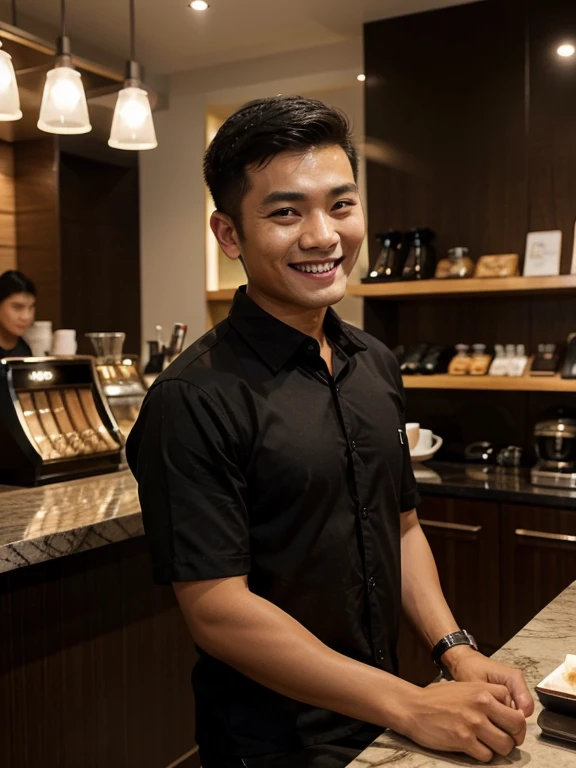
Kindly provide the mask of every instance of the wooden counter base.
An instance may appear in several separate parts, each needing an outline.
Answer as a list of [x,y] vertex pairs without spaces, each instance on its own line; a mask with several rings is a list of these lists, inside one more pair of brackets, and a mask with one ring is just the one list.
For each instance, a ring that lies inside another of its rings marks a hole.
[[[143,537],[0,574],[0,764],[14,768],[166,768],[194,748],[194,704],[189,675],[197,656],[171,589],[152,585],[149,558]],[[196,757],[182,764],[192,768]]]

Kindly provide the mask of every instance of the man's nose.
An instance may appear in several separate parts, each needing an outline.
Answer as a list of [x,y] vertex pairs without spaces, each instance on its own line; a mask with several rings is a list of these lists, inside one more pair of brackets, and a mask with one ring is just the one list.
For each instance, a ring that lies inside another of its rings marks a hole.
[[324,212],[319,211],[306,218],[305,228],[300,238],[300,247],[304,250],[314,249],[325,250],[329,250],[335,247],[339,241],[339,237],[335,229],[331,217]]

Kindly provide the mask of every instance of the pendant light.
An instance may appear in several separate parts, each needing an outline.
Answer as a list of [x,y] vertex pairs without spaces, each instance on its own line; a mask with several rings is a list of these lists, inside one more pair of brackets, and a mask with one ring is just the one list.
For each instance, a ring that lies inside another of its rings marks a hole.
[[142,87],[141,69],[139,64],[135,59],[135,15],[134,0],[129,0],[130,30],[130,59],[127,63],[126,77],[123,88],[119,91],[114,113],[110,137],[108,143],[113,148],[128,150],[148,150],[157,147],[157,142],[151,108],[147,92]]
[[[14,69],[10,55],[4,51],[0,50],[0,121],[14,121],[22,118],[22,113],[20,107],[19,93]],[[16,13],[15,0],[12,1],[12,25],[16,27]],[[0,49],[2,45],[0,40]]]
[[80,72],[74,69],[71,56],[70,41],[66,34],[65,0],[61,0],[61,35],[57,41],[57,53],[55,67],[47,73],[41,105],[39,119],[37,124],[38,128],[46,132],[56,134],[81,134],[89,132],[92,127],[89,120],[88,109]]

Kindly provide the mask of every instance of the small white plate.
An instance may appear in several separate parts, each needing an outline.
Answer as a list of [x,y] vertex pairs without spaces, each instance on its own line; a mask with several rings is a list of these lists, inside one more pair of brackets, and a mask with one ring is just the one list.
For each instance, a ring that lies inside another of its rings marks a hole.
[[433,442],[432,447],[421,452],[413,451],[410,452],[412,462],[421,462],[429,460],[433,457],[443,444],[443,440],[440,436],[433,435]]
[[551,710],[563,714],[570,715],[573,719],[576,715],[576,687],[569,684],[563,677],[564,662],[534,688],[543,706]]

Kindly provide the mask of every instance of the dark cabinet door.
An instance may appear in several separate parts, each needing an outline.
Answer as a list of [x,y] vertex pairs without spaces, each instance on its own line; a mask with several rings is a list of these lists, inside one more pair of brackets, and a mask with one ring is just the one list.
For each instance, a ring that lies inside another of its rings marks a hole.
[[501,505],[502,547],[502,615],[504,636],[503,640],[507,641],[563,590],[576,579],[576,511],[537,507],[525,507],[513,505]]
[[[490,654],[501,645],[499,589],[499,525],[498,504],[462,499],[434,497],[425,497],[418,511],[421,524],[429,542],[435,558],[444,594],[458,624],[474,634],[482,650]],[[434,676],[435,670],[426,652],[421,650],[408,627],[404,624],[401,630],[399,648],[400,671],[403,677],[419,684],[429,682]]]
[[445,597],[459,625],[474,634],[479,644],[495,648],[499,648],[501,639],[499,595],[499,512],[497,503],[448,498],[426,497],[419,510],[420,522],[429,542],[434,555]]

